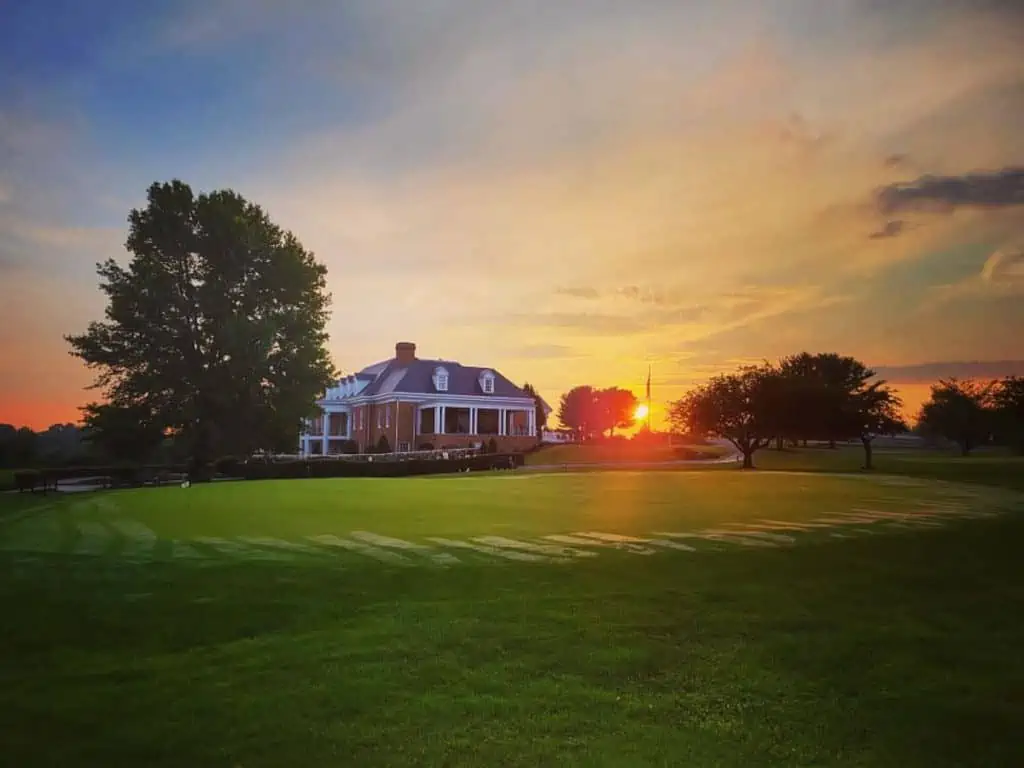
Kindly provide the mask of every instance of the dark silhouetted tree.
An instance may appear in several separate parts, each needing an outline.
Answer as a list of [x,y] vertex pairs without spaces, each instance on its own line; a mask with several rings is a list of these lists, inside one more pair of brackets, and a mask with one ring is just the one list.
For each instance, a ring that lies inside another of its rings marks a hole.
[[151,460],[165,438],[165,431],[151,411],[141,405],[129,406],[91,403],[83,408],[84,439],[96,449],[105,459],[116,462],[146,463]]
[[634,424],[637,405],[637,398],[631,391],[615,387],[597,390],[595,394],[593,425],[601,432],[607,431],[610,436],[614,434],[615,428],[626,429]]
[[547,414],[543,400],[535,388],[529,383],[523,384],[523,391],[533,398],[535,403],[537,434],[540,435],[542,429],[547,425]]
[[587,384],[573,388],[561,396],[558,414],[559,421],[564,427],[573,431],[579,439],[588,439],[597,429],[594,420],[597,399],[595,390]]
[[1010,376],[999,381],[992,393],[992,405],[997,434],[1001,442],[1012,447],[1020,453],[1024,455],[1024,377]]
[[973,448],[987,440],[992,429],[992,413],[989,409],[992,397],[993,383],[983,383],[970,380],[962,381],[955,378],[943,380],[932,386],[930,399],[922,405],[918,420],[918,426],[921,433],[930,436],[938,436],[955,442],[960,448],[962,455],[967,456]]
[[177,181],[150,186],[145,209],[131,211],[126,246],[132,257],[124,268],[111,258],[99,265],[100,287],[107,297],[106,320],[91,323],[84,334],[67,337],[73,353],[98,373],[94,386],[102,388],[110,406],[143,411],[152,426],[170,431],[190,455],[195,469],[221,454],[246,455],[259,448],[278,450],[294,448],[303,418],[310,414],[315,397],[330,383],[334,372],[326,350],[329,297],[326,291],[326,268],[290,233],[273,224],[262,209],[229,189],[196,196],[187,184]]
[[742,455],[744,468],[753,468],[753,455],[759,449],[769,444],[777,429],[777,420],[773,409],[781,387],[781,374],[772,366],[766,364],[759,366],[745,366],[736,373],[716,376],[669,405],[669,419],[675,430],[697,436],[710,436],[724,438],[733,444]]
[[869,470],[873,469],[873,459],[872,442],[878,435],[893,435],[908,431],[908,427],[900,414],[902,400],[883,382],[875,382],[852,394],[846,406],[848,428],[843,431],[850,435],[855,435],[861,440],[865,453],[865,469]]

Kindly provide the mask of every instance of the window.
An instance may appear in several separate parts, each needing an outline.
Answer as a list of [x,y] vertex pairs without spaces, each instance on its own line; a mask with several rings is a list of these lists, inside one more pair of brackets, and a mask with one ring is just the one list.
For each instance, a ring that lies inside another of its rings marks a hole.
[[495,374],[489,370],[485,370],[480,373],[478,381],[482,392],[486,394],[494,394]]
[[435,369],[433,378],[436,391],[447,391],[449,378],[447,370],[442,367],[439,367]]
[[410,452],[410,444],[407,442],[398,442],[398,452]]

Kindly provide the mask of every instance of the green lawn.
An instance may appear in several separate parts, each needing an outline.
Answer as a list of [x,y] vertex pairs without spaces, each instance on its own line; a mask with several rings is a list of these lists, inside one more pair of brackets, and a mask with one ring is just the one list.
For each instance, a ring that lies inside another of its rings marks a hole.
[[[674,461],[679,459],[678,448],[660,445],[647,445],[624,441],[620,442],[603,442],[587,444],[547,445],[534,452],[526,455],[526,465],[579,465],[615,462],[657,462]],[[726,455],[733,452],[733,448],[716,445],[704,445],[700,446],[690,446],[691,450],[714,456]]]
[[[1024,506],[1012,463],[995,473],[948,482],[927,480],[934,459],[907,460],[904,477],[730,470],[487,475],[388,480],[353,479],[233,483],[87,494],[0,496],[0,599],[8,617],[0,637],[0,752],[11,765],[582,765],[1023,765],[1024,581],[1020,577]],[[773,461],[836,470],[848,455],[780,454]],[[646,540],[617,546],[578,542],[594,531]],[[386,536],[417,548],[370,546],[353,531]],[[535,555],[534,562],[506,558],[509,551]]]

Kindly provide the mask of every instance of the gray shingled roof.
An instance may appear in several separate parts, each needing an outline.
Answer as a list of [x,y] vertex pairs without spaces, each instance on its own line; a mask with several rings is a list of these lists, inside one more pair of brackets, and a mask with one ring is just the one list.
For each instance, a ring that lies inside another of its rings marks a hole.
[[[360,392],[360,396],[369,396],[388,393],[431,394],[436,392],[432,379],[434,371],[438,366],[443,367],[449,374],[448,388],[444,395],[484,395],[479,380],[480,373],[489,369],[495,376],[493,396],[502,397],[530,397],[524,391],[494,369],[489,368],[464,366],[458,363],[450,361],[416,359],[404,366],[392,358],[369,385]],[[370,367],[376,372],[381,364]],[[372,369],[368,368],[356,375],[361,375]]]

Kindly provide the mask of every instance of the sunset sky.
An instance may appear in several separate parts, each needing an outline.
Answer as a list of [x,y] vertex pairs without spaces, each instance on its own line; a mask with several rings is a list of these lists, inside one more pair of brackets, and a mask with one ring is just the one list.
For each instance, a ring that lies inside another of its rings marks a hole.
[[63,337],[103,315],[94,263],[111,255],[125,259],[126,217],[152,182],[181,178],[199,191],[230,187],[261,205],[327,264],[334,301],[331,348],[335,365],[347,372],[391,355],[396,340],[415,341],[421,355],[495,367],[518,382],[529,380],[552,403],[573,384],[621,385],[640,393],[651,364],[656,407],[716,371],[804,350],[849,353],[874,366],[917,403],[926,383],[940,376],[1024,374],[1024,3],[1008,0],[768,0],[764,2],[633,0],[354,0],[350,2],[0,0],[0,421],[34,426],[77,419],[92,375],[69,355]]

